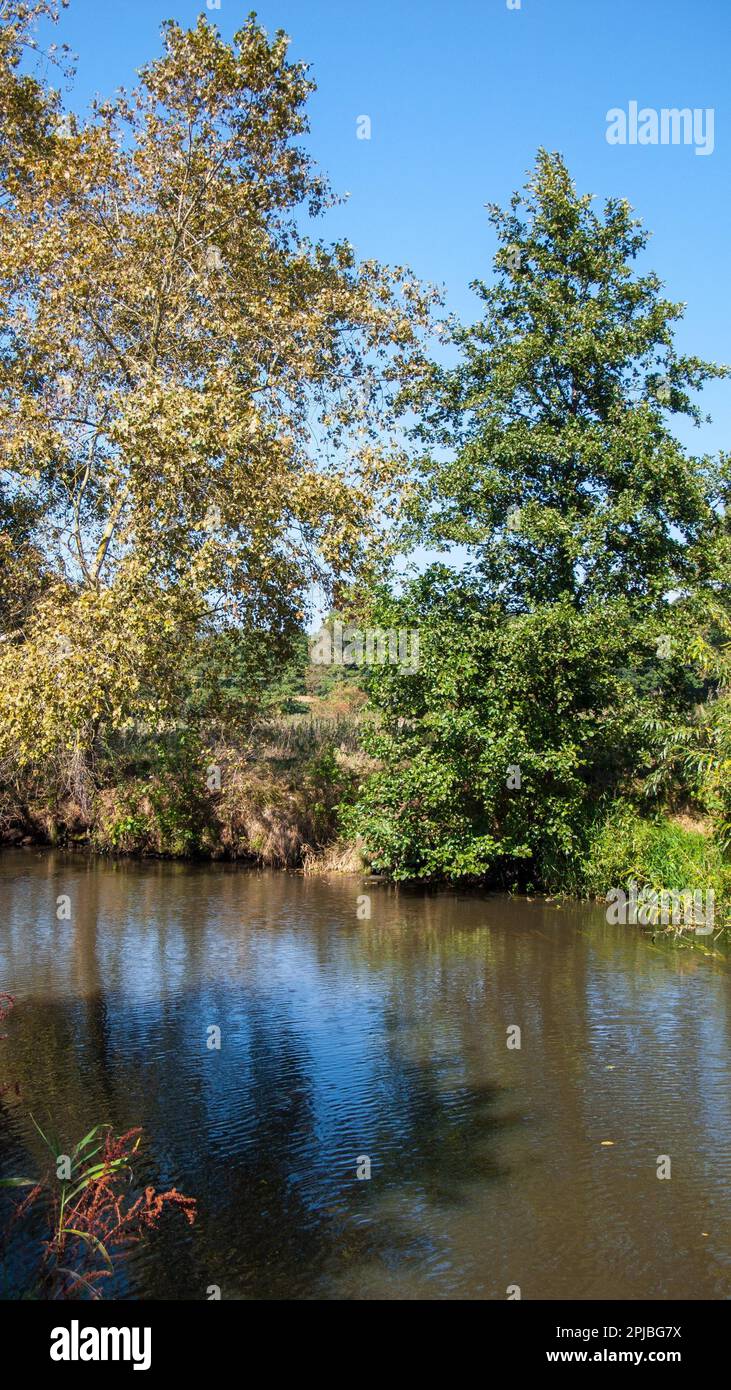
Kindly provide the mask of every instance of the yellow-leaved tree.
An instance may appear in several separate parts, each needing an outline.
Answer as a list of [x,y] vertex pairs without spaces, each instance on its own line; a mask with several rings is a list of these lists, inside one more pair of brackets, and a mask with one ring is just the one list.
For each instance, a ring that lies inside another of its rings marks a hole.
[[[0,757],[21,768],[69,751],[78,753],[134,719],[156,728],[190,707],[191,681],[216,689],[200,668],[231,660],[236,647],[269,655],[300,624],[310,585],[358,574],[373,536],[397,507],[408,467],[397,437],[400,410],[423,366],[419,340],[435,298],[405,270],[358,262],[349,243],[327,245],[307,232],[334,197],[301,145],[311,84],[305,65],[288,61],[286,34],[269,37],[252,16],[228,44],[203,16],[191,31],[166,23],[162,56],[141,70],[136,88],[95,103],[85,120],[63,109],[61,94],[32,65],[37,21],[58,19],[55,0],[6,0],[0,11],[0,509]],[[249,655],[253,691],[259,657]],[[50,53],[65,71],[63,51]]]

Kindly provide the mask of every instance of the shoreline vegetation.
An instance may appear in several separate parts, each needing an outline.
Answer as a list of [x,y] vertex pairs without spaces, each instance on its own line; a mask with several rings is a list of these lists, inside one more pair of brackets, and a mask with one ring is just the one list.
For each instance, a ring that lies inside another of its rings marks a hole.
[[[603,897],[610,889],[713,894],[723,930],[731,901],[731,460],[688,450],[675,427],[706,424],[698,393],[730,372],[677,344],[683,311],[647,264],[649,234],[625,198],[579,192],[560,153],[543,149],[506,208],[486,203],[496,247],[487,279],[471,281],[479,318],[468,326],[445,312],[444,293],[408,270],[359,260],[351,244],[308,235],[337,199],[304,143],[313,84],[306,65],[290,61],[286,33],[268,34],[252,15],[228,43],[204,15],[190,30],[166,23],[159,56],[138,71],[136,86],[75,114],[48,72],[72,79],[66,47],[37,46],[36,22],[63,19],[57,0],[7,0],[0,18],[0,312],[0,842],[82,845],[100,853],[228,858],[313,871],[362,866],[397,882],[480,884],[520,892]],[[322,596],[338,635],[307,649],[315,595]]]
[[[213,747],[199,753],[196,795],[191,789],[187,751],[182,765],[174,759],[177,737],[128,740],[120,780],[100,788],[89,777],[63,780],[56,797],[12,799],[5,787],[0,808],[0,847],[60,848],[122,858],[239,862],[253,867],[301,872],[307,875],[376,875],[386,881],[393,876],[375,866],[360,833],[348,829],[361,787],[378,765],[362,748],[375,729],[364,704],[365,696],[354,673],[335,672],[324,679],[301,667],[288,673],[288,689],[299,684],[302,690],[258,727],[247,748]],[[493,874],[448,876],[399,875],[401,882],[464,886],[538,896],[604,902],[620,885],[641,892],[709,894],[715,899],[714,939],[731,937],[731,877],[726,859],[715,843],[711,818],[696,806],[659,804],[642,810],[623,799],[605,803],[587,823],[583,839],[572,859],[542,866],[538,855],[498,864]],[[657,930],[680,936],[673,921],[663,923],[658,909]],[[639,917],[646,930],[655,924]],[[692,923],[685,939],[693,939]]]

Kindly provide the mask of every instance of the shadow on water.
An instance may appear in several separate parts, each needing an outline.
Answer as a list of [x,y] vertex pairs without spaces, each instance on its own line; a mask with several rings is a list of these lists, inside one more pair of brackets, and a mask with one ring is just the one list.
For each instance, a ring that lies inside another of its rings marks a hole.
[[[43,1124],[52,1119],[68,1147],[102,1115],[120,1132],[141,1123],[147,1137],[145,1155],[135,1173],[137,1184],[152,1181],[197,1195],[200,1216],[192,1232],[174,1218],[166,1222],[107,1293],[200,1298],[215,1283],[230,1297],[284,1297],[314,1291],[334,1261],[396,1260],[433,1244],[427,1228],[429,1207],[461,1203],[463,1183],[492,1180],[502,1172],[489,1148],[497,1122],[491,1115],[495,1092],[492,1086],[445,1088],[437,1067],[402,1060],[393,1046],[373,1079],[364,1073],[351,1089],[346,1073],[333,1077],[326,1061],[319,1074],[293,1022],[273,1016],[258,1000],[243,1006],[236,990],[216,990],[215,1018],[237,1020],[223,1035],[221,1053],[208,1052],[195,995],[167,999],[164,1017],[140,1019],[130,1012],[124,996],[95,994],[73,1004],[24,1002],[13,1033],[10,1063],[20,1076],[22,1097],[0,1102],[0,1149],[3,1173],[38,1173],[46,1158],[26,1115],[29,1109]],[[356,1159],[370,1155],[372,1180],[358,1180]]]
[[[0,983],[18,995],[2,1054],[4,1071],[21,1082],[23,1096],[0,1100],[0,1172],[37,1171],[43,1156],[27,1113],[51,1117],[69,1145],[102,1119],[119,1131],[143,1125],[147,1143],[135,1179],[196,1196],[200,1214],[193,1230],[174,1214],[133,1254],[106,1294],[203,1299],[214,1284],[225,1298],[503,1297],[513,1281],[530,1297],[728,1297],[729,1199],[731,1195],[728,972],[724,964],[651,949],[637,933],[608,926],[600,910],[469,894],[408,892],[356,879],[321,880],[214,865],[133,864],[11,852],[1,857]],[[673,1153],[673,1182],[656,1181],[657,1154]],[[56,920],[56,898],[65,892],[72,902],[71,921]],[[358,920],[355,901],[370,894],[371,918]],[[518,1025],[521,1048],[506,1045]]]

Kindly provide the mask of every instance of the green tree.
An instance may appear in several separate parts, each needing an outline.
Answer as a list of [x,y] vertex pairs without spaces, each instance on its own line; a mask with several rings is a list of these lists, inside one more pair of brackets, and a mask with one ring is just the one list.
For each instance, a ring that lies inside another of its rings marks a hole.
[[567,597],[577,608],[622,596],[666,613],[668,593],[690,593],[720,578],[716,542],[723,525],[717,509],[728,483],[716,462],[687,454],[671,431],[673,416],[702,417],[691,393],[728,370],[676,352],[672,333],[684,306],[664,299],[656,274],[634,275],[631,263],[645,250],[649,238],[624,199],[608,199],[601,215],[593,209],[591,195],[578,195],[560,156],[540,151],[532,178],[507,212],[492,206],[490,216],[498,238],[494,282],[473,284],[485,308],[481,321],[454,334],[463,359],[455,370],[435,373],[429,386],[428,422],[455,456],[428,469],[434,508],[429,531],[438,542],[453,541],[472,547],[486,585],[513,612]]
[[632,270],[648,239],[625,201],[610,198],[601,215],[575,190],[561,157],[542,152],[524,193],[514,195],[509,212],[491,209],[498,240],[493,284],[476,284],[485,313],[475,326],[455,331],[461,361],[451,370],[434,368],[427,387],[413,398],[423,415],[418,431],[431,448],[414,514],[429,543],[466,545],[470,562],[461,577],[434,567],[398,600],[383,594],[371,601],[370,621],[421,628],[422,669],[411,678],[387,667],[370,672],[371,693],[383,719],[373,745],[381,764],[348,817],[378,864],[398,874],[489,875],[551,884],[576,881],[592,821],[612,795],[639,795],[656,757],[653,720],[675,727],[715,686],[695,655],[697,631],[711,623],[709,604],[728,603],[729,545],[726,464],[688,454],[671,432],[674,415],[701,419],[692,393],[724,369],[678,353],[672,333],[683,307],[663,298],[657,276]]

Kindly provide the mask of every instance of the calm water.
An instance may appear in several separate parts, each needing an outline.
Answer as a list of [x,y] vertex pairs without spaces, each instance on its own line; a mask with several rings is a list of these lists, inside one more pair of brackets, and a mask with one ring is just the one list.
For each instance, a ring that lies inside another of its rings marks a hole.
[[[76,1142],[97,1120],[146,1130],[146,1156],[139,1175],[198,1197],[200,1218],[192,1231],[174,1212],[106,1294],[203,1299],[213,1283],[225,1298],[505,1298],[508,1285],[519,1284],[524,1298],[728,1298],[731,1294],[731,1141],[729,964],[652,945],[632,927],[609,927],[601,910],[447,892],[407,891],[356,879],[312,879],[227,866],[115,863],[36,851],[0,853],[0,985],[18,996],[0,1047],[0,1077],[19,1079],[23,1096],[0,1099],[0,1168],[4,1175],[37,1170],[42,1155],[26,1112],[52,1119],[65,1142]],[[71,897],[72,922],[56,920],[57,895]],[[371,894],[371,919],[359,921],[357,894]],[[673,1177],[658,1181],[655,1161],[670,1154]],[[520,1051],[505,1046],[511,1024],[523,1030]],[[359,1156],[371,1158],[371,1180],[355,1176]],[[221,1051],[207,1048],[210,1027],[221,1027]]]

